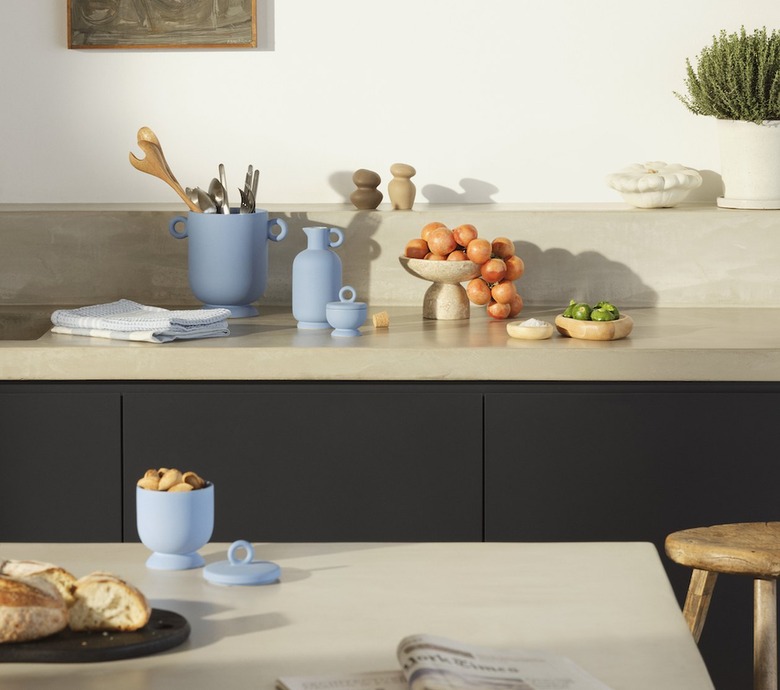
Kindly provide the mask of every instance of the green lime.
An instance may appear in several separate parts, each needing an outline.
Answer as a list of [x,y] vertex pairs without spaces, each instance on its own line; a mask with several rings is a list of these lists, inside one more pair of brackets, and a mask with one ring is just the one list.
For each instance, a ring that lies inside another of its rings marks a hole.
[[619,318],[620,314],[618,308],[608,302],[602,301],[596,305],[596,309],[597,308],[603,309],[612,313],[615,319]]
[[573,309],[576,305],[577,304],[574,300],[570,300],[569,306],[564,310],[563,315],[565,317],[571,318]]
[[610,321],[618,319],[617,318],[614,313],[610,311],[605,308],[596,308],[591,311],[590,318],[593,321],[605,322]]
[[576,303],[572,308],[571,314],[571,318],[579,320],[590,320],[591,316],[591,307],[586,303]]

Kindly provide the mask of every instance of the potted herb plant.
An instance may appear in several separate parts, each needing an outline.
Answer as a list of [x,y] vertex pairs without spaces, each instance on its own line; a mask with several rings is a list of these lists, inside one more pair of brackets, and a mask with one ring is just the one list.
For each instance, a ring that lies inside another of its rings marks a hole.
[[695,66],[687,59],[687,94],[674,93],[693,114],[716,117],[721,154],[721,173],[724,184],[724,196],[718,199],[718,206],[730,208],[747,208],[780,209],[780,32],[774,30],[769,34],[765,27],[748,34],[743,26],[739,32],[728,34],[723,30],[700,52]]

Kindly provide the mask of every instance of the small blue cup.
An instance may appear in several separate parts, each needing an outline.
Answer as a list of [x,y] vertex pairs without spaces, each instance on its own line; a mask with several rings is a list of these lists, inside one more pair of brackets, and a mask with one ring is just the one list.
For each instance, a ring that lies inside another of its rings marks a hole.
[[[365,321],[367,316],[367,305],[363,302],[356,302],[356,292],[352,286],[345,286],[340,289],[339,294],[340,301],[327,303],[326,308],[327,321],[334,329],[331,335],[337,337],[353,337],[361,335],[359,328]],[[350,298],[346,297],[347,293],[351,293]]]

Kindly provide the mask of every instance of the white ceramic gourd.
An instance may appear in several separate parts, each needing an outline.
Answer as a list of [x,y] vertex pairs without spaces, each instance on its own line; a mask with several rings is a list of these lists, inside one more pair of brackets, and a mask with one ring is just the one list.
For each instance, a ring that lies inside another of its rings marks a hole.
[[689,192],[702,184],[702,178],[698,171],[676,164],[668,164],[659,160],[642,164],[633,164],[616,173],[607,176],[606,181],[611,187],[619,192],[627,203],[639,208],[663,208],[672,207],[683,201]]

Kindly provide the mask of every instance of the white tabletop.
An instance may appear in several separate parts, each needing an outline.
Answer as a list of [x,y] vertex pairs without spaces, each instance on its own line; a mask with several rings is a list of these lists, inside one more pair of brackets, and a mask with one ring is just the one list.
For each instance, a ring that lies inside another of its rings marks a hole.
[[[153,606],[184,614],[193,628],[189,640],[174,650],[143,658],[88,664],[6,664],[0,667],[1,688],[132,690],[154,688],[177,690],[244,688],[270,690],[278,676],[318,675],[396,669],[395,648],[400,638],[413,633],[432,633],[476,645],[544,649],[568,656],[615,690],[713,690],[708,674],[683,618],[654,546],[644,543],[520,544],[510,543],[428,544],[255,544],[255,560],[272,560],[282,567],[279,584],[256,587],[225,587],[205,582],[201,570],[167,572],[146,569],[147,550],[139,544],[8,544],[0,544],[0,558],[40,559],[60,564],[79,576],[100,568],[120,574],[143,590]],[[225,559],[227,544],[211,544],[201,550],[208,563]]]

